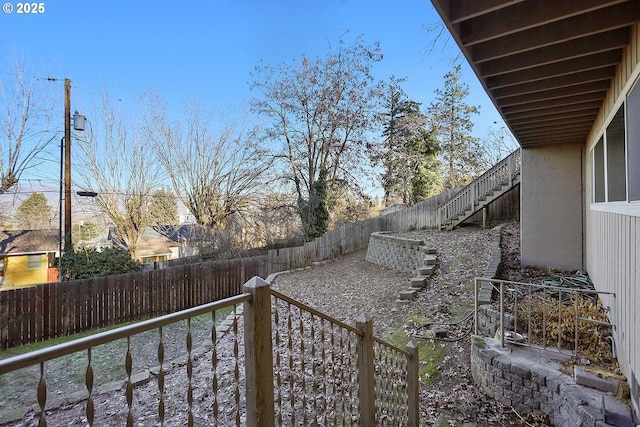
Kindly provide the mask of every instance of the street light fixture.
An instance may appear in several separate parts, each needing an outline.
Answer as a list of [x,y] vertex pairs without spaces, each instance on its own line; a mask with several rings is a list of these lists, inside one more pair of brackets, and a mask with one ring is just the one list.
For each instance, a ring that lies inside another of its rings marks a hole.
[[75,193],[79,196],[88,197],[97,197],[98,193],[97,192],[89,191],[78,191]]

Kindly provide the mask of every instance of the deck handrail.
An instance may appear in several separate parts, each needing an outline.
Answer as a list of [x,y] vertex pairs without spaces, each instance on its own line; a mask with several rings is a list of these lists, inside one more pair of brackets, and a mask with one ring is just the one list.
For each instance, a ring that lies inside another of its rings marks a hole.
[[[37,400],[35,416],[40,418],[39,425],[47,425],[47,419],[65,414],[50,411],[48,378],[44,363],[64,356],[84,352],[87,358],[73,361],[86,369],[83,385],[77,384],[83,394],[74,402],[83,406],[87,425],[94,425],[95,417],[108,418],[107,423],[116,422],[114,417],[126,417],[127,426],[137,424],[136,415],[134,359],[138,350],[131,345],[133,335],[158,329],[160,338],[157,351],[159,367],[149,369],[156,379],[150,381],[151,392],[158,395],[155,417],[144,415],[147,422],[163,424],[165,417],[178,417],[188,425],[194,425],[194,414],[197,407],[214,421],[221,417],[221,425],[241,425],[245,416],[247,425],[272,426],[294,424],[301,418],[305,425],[313,420],[324,420],[325,425],[344,419],[350,424],[355,416],[366,425],[376,425],[383,416],[387,426],[418,426],[419,417],[418,348],[411,341],[404,350],[374,336],[371,318],[359,316],[354,327],[274,290],[261,278],[255,277],[244,284],[243,294],[88,336],[0,361],[0,376],[9,375],[20,369],[39,366],[39,377],[33,377]],[[119,389],[108,399],[94,399],[95,390],[92,351],[95,347],[126,338],[126,356],[120,361],[126,370],[125,390]],[[217,334],[218,324],[212,322],[210,342],[196,352],[192,347],[191,318],[215,312],[233,306],[232,329],[226,346],[223,341],[227,338]],[[163,327],[187,320],[185,345],[186,359],[176,364],[166,362],[162,333]],[[183,402],[165,400],[165,377],[186,375],[186,381],[179,383],[186,393]],[[207,359],[206,375],[212,380],[196,384],[195,363],[206,352]],[[2,381],[3,387],[14,387],[11,381]],[[186,372],[172,367],[186,364]],[[203,401],[192,397],[201,392]],[[223,398],[225,393],[233,395],[232,399]],[[4,394],[13,392],[3,388]]]
[[232,297],[173,313],[142,321],[74,340],[9,358],[0,361],[0,375],[5,374],[26,367],[42,363],[60,357],[91,348],[164,326],[234,305],[240,304],[250,299],[250,294],[241,294]]
[[516,149],[510,154],[484,173],[475,179],[448,200],[438,207],[438,218],[441,227],[450,220],[458,216],[475,205],[479,199],[485,197],[501,185],[512,185],[514,177],[520,173],[521,161],[521,149]]

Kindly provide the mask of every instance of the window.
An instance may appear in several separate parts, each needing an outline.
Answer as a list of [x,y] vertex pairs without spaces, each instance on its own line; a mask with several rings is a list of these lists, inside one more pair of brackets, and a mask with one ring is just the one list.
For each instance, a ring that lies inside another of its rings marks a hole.
[[627,98],[627,114],[628,118],[627,129],[627,153],[629,201],[640,201],[640,120],[637,119],[640,117],[640,83],[636,83],[634,88],[630,92]]
[[42,255],[28,255],[27,264],[27,269],[29,270],[42,268]]
[[592,199],[594,203],[627,201],[626,151],[625,108],[623,104],[618,110],[614,117],[605,130],[604,136],[599,139],[592,151],[593,179],[593,195]]
[[593,150],[594,188],[594,202],[605,202],[605,183],[604,152],[604,139],[602,136]]
[[626,170],[625,147],[625,131],[624,106],[621,106],[606,130],[606,143],[607,185],[607,198],[609,202],[626,200]]

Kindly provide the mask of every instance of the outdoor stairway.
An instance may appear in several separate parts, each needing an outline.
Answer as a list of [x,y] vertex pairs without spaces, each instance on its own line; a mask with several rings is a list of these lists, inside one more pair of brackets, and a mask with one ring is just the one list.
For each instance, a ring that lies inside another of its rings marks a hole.
[[470,217],[513,188],[520,183],[521,156],[520,149],[517,149],[486,172],[461,190],[438,208],[438,220],[441,229],[451,230]]
[[414,298],[418,291],[426,286],[427,280],[433,273],[436,265],[437,257],[435,248],[424,247],[420,250],[426,254],[423,260],[423,265],[417,269],[417,275],[409,280],[410,284],[410,288],[405,290],[400,291],[400,297],[397,303],[405,303]]

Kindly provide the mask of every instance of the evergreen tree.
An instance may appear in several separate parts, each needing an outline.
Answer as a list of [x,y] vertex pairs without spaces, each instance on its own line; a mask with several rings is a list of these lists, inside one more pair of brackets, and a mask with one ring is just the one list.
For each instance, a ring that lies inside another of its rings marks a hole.
[[420,103],[408,99],[399,86],[400,81],[392,79],[388,87],[388,95],[385,102],[384,126],[383,135],[384,139],[382,145],[373,152],[372,160],[382,165],[383,171],[381,178],[383,188],[385,192],[385,207],[399,200],[405,204],[414,203],[438,192],[441,186],[438,168],[439,164],[436,156],[439,148],[433,133],[426,129],[427,119],[420,109]]
[[46,197],[41,193],[33,193],[18,206],[15,218],[20,224],[23,229],[42,229],[49,228],[49,223],[52,217],[52,207],[48,205]]
[[306,241],[312,241],[317,237],[321,236],[328,230],[329,218],[329,212],[327,204],[328,196],[327,170],[323,168],[320,171],[317,179],[312,185],[308,200],[305,200],[301,197],[298,198],[298,210],[301,217],[303,228],[303,236]]
[[90,240],[100,235],[101,230],[99,226],[91,221],[87,221],[77,225],[72,228],[72,240],[75,246],[81,245],[81,242],[85,241]]
[[154,192],[151,198],[149,209],[149,213],[151,225],[173,225],[177,224],[179,220],[178,215],[178,208],[177,199],[174,193],[163,188]]
[[458,64],[455,69],[444,76],[445,81],[444,88],[436,90],[436,99],[430,106],[430,119],[442,152],[444,189],[451,189],[466,185],[481,171],[481,148],[478,139],[473,137],[471,133],[473,128],[472,115],[478,114],[478,107],[467,104],[464,99],[469,95],[468,86],[460,81],[461,68]]
[[412,172],[411,183],[411,202],[415,204],[441,192],[443,184],[440,172],[440,162],[437,157],[440,150],[438,142],[433,131],[420,130],[419,134],[410,141],[408,150],[409,156],[409,167]]

